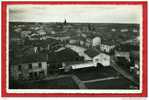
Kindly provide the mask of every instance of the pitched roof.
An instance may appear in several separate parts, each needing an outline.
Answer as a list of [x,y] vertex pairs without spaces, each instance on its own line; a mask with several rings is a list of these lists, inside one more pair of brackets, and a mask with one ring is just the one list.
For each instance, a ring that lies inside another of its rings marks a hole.
[[38,53],[40,52],[36,53],[34,52],[34,48],[32,47],[28,47],[21,49],[21,48],[16,51],[11,51],[10,55],[12,56],[9,57],[10,61],[9,59],[10,64],[14,64],[12,65],[18,64],[31,63],[36,62],[47,61],[47,54],[43,52]]
[[23,55],[22,57],[19,57],[12,59],[12,64],[15,65],[28,63],[39,62],[47,61],[47,56],[44,54],[36,54],[38,55],[33,55],[27,56]]
[[59,62],[72,61],[76,61],[82,58],[78,55],[78,53],[68,48],[66,48],[57,52],[49,53],[49,54],[48,58],[49,57],[48,61],[51,62]]
[[100,51],[94,48],[90,48],[92,49],[87,49],[85,52],[88,56],[93,58],[93,57],[97,56],[100,52]]

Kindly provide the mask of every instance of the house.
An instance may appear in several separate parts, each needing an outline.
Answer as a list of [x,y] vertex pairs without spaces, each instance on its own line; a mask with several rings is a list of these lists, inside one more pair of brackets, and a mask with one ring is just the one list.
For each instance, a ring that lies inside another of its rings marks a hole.
[[18,38],[11,38],[10,40],[10,44],[20,45],[24,45],[25,41],[24,39]]
[[82,32],[89,32],[89,30],[87,26],[82,26],[82,30],[81,28]]
[[82,41],[79,41],[80,46],[83,46],[85,44],[84,41],[80,40]]
[[84,60],[91,60],[91,58],[85,53],[86,49],[82,47],[74,45],[66,45],[65,47],[69,48],[74,51],[78,53],[79,56],[84,57]]
[[85,46],[88,48],[91,47],[91,43],[87,42],[85,42]]
[[132,58],[137,59],[139,55],[139,46],[131,43],[129,42],[127,43],[121,44],[117,46],[114,48],[114,52],[116,57],[125,57],[129,62],[131,60],[130,57],[134,57]]
[[9,68],[10,68],[10,75],[13,80],[36,80],[41,79],[47,76],[47,58],[45,54],[39,54],[37,55],[33,55],[27,56],[29,55],[24,55],[22,59],[22,57],[18,58],[14,58],[12,64]]
[[35,34],[33,33],[29,38],[29,40],[40,40],[40,35],[39,34]]
[[97,66],[98,63],[102,64],[104,66],[110,66],[110,55],[103,53],[94,48],[90,49],[89,49],[86,51],[84,52],[90,57],[91,57],[95,67],[96,66]]
[[95,47],[101,45],[101,38],[100,37],[97,37],[93,38],[92,42],[92,46]]
[[105,42],[107,43],[102,42],[100,37],[95,37],[94,39],[93,37],[92,43],[92,47],[95,47],[101,51],[107,53],[111,53],[111,52],[115,46],[111,44],[113,43],[109,42]]
[[77,40],[71,39],[69,42],[69,44],[76,44],[77,42]]
[[73,38],[69,40],[69,44],[72,45],[85,46],[86,41],[85,43],[85,41],[86,39],[80,36],[76,36],[78,37],[71,37]]
[[51,33],[52,34],[56,34],[56,32],[52,30]]
[[[90,55],[87,56],[89,56],[93,59],[92,60],[86,61],[73,61],[69,62],[71,61],[63,62],[62,64],[62,68],[59,69],[64,69],[65,72],[69,72],[67,71],[78,69],[92,67],[97,67],[99,63],[103,65],[104,66],[110,66],[110,56],[106,54],[97,52],[97,51],[94,52],[94,49],[90,50],[92,49],[86,51],[86,53]],[[92,53],[93,51],[94,53]]]
[[112,32],[116,32],[116,29],[114,28],[111,29]]
[[126,29],[121,29],[120,32],[128,32],[130,30]]
[[39,62],[33,62],[29,63],[17,64],[12,66],[13,68],[11,72],[12,72],[12,76],[14,80],[27,80],[32,79],[30,80],[35,79],[39,79],[44,77],[47,76],[47,65],[46,61],[41,61]]
[[110,66],[110,55],[103,53],[98,54],[97,56],[93,57],[93,60],[94,66],[97,66],[98,64],[99,63],[103,65],[104,66]]
[[48,56],[48,65],[49,63],[48,71],[49,75],[52,71],[53,73],[53,70],[56,70],[60,68],[61,69],[63,64],[66,62],[79,62],[84,61],[84,58],[78,55],[78,53],[69,48],[62,48],[54,52],[49,53]]
[[84,38],[87,38],[87,35],[84,33],[83,33],[80,35]]
[[130,52],[126,51],[119,51],[115,50],[114,53],[115,53],[115,57],[125,57],[129,62],[130,60]]
[[47,33],[43,30],[41,29],[36,32],[40,35],[46,35]]
[[114,47],[116,46],[112,45],[101,44],[100,46],[100,50],[107,53],[110,53],[113,48],[114,50]]
[[22,31],[21,34],[25,36],[23,37],[28,37],[32,32],[33,31]]
[[69,40],[71,37],[69,36],[62,36],[64,37],[59,37],[58,40],[63,41]]

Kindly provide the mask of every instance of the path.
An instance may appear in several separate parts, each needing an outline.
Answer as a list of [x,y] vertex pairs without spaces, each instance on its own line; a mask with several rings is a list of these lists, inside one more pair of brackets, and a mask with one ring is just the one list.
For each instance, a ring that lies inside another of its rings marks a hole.
[[105,77],[107,78],[95,79],[91,80],[83,81],[83,83],[87,83],[98,82],[96,81],[100,82],[98,81],[103,81],[115,79],[119,79],[119,77]]
[[76,82],[80,89],[87,89],[87,87],[85,85],[77,76],[73,75],[72,74],[72,79]]
[[124,70],[119,66],[117,65],[114,59],[114,57],[111,57],[111,62],[110,62],[112,67],[118,72],[126,78],[136,83],[137,85],[138,83],[134,78],[131,74],[130,76],[130,73],[129,73]]

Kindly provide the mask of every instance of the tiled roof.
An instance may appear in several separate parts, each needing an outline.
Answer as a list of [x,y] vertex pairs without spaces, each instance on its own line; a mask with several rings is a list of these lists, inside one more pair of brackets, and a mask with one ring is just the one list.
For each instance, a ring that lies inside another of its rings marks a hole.
[[58,52],[52,53],[50,53],[48,57],[49,57],[48,61],[51,62],[59,62],[72,61],[76,61],[82,58],[78,55],[79,54],[74,51],[70,49],[66,48],[67,49],[64,49]]
[[17,57],[13,59],[12,60],[12,64],[15,65],[27,63],[40,62],[47,61],[47,57],[46,54],[36,54],[32,55],[29,56],[27,55],[28,56],[24,55],[20,57]]
[[38,53],[40,52],[35,53],[34,48],[30,46],[28,47],[23,48],[25,49],[21,49],[21,48],[16,51],[12,51],[10,54],[12,55],[9,57],[11,65],[12,64],[18,64],[29,63],[41,61],[47,61],[47,56],[46,55],[48,54],[44,53]]
[[97,56],[100,52],[100,51],[94,48],[90,48],[92,49],[87,49],[85,52],[88,56],[93,58],[93,57]]

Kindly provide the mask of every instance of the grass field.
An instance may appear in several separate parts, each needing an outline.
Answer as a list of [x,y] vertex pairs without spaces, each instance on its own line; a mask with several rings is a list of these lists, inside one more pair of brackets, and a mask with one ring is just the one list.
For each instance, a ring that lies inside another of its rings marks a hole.
[[[121,76],[120,76],[117,78],[109,79],[109,77],[116,77],[117,75],[117,73],[113,70],[110,68],[105,68],[104,71],[100,71],[100,72],[95,69],[97,68],[85,68],[87,69],[82,69],[76,70],[72,72],[70,73],[72,74],[66,73],[68,74],[64,73],[66,74],[63,73],[64,76],[66,75],[68,77],[62,77],[53,79],[48,79],[48,78],[44,80],[28,81],[22,81],[20,82],[18,81],[12,84],[11,84],[10,88],[13,89],[79,89],[77,82],[72,79],[71,75],[76,75],[81,81],[81,83],[85,85],[87,89],[131,89],[130,86],[135,87],[136,85],[130,81],[126,79]],[[106,80],[101,80],[104,79]]]
[[100,81],[89,83],[84,84],[86,85],[88,89],[129,89],[130,87],[131,82],[129,80],[123,79],[111,79],[113,80]]
[[116,71],[109,67],[105,68],[101,70],[97,71],[97,68],[93,67],[89,68],[87,68],[76,70],[72,73],[75,74],[78,78],[79,76],[80,80],[84,81],[88,80],[92,80],[95,79],[108,77],[112,76],[116,76],[117,75]]
[[47,80],[36,81],[28,82],[30,81],[22,82],[16,82],[14,86],[13,86],[10,88],[17,89],[78,89],[78,86],[77,85],[71,77],[64,77],[66,78],[61,78],[57,79]]

